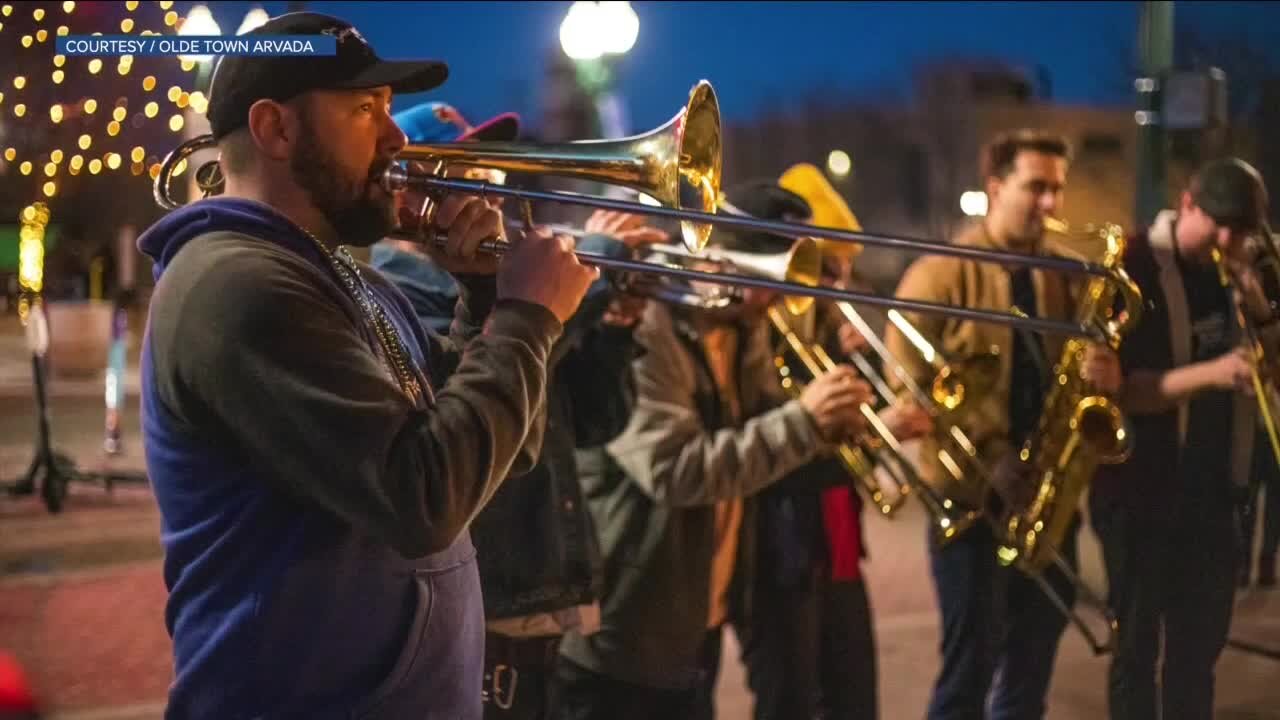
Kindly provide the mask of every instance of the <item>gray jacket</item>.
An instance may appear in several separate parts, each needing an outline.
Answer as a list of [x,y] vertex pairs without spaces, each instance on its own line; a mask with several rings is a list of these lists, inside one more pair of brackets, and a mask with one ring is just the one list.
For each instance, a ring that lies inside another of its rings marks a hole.
[[[569,633],[560,648],[566,658],[593,671],[636,684],[667,688],[689,688],[699,682],[698,649],[707,626],[716,502],[749,497],[829,450],[800,401],[782,398],[772,365],[766,325],[743,337],[738,354],[739,396],[746,421],[735,427],[723,421],[719,396],[694,326],[659,303],[651,303],[635,334],[642,353],[633,365],[637,393],[636,408],[623,434],[602,449],[580,453],[581,480],[597,527],[605,560],[606,583],[600,631],[589,636]],[[737,556],[736,587],[749,583],[754,552],[753,507],[747,504]]]

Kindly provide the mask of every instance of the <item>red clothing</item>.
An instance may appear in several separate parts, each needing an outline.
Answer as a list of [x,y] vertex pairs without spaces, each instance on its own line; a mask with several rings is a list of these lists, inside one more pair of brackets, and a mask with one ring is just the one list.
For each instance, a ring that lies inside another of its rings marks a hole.
[[38,707],[29,681],[22,667],[14,656],[6,651],[0,651],[0,715],[11,713],[34,713]]
[[822,507],[830,564],[832,581],[855,581],[860,579],[861,544],[859,523],[861,498],[846,484],[824,490],[822,497]]

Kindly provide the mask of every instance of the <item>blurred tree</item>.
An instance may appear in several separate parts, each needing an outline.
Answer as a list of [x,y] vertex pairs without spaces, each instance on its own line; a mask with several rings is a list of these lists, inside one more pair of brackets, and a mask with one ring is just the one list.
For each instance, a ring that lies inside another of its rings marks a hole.
[[[175,34],[182,21],[171,2],[29,2],[0,4],[0,223],[12,223],[22,208],[39,199],[49,204],[52,225],[81,227],[83,232],[62,234],[62,242],[89,246],[58,248],[70,258],[91,254],[114,241],[118,227],[126,223],[144,227],[161,214],[151,198],[151,180],[162,158],[183,139],[181,132],[191,114],[205,111],[205,97],[193,91],[196,63],[168,56],[68,57],[56,54],[57,37],[65,35],[144,35]],[[50,278],[50,288],[74,283],[68,279]]]

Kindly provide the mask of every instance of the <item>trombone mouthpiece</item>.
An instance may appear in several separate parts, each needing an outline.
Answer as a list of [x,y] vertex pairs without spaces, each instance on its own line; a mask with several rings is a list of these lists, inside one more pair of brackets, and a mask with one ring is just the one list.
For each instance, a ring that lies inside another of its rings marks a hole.
[[384,171],[381,177],[381,184],[384,190],[393,194],[404,190],[408,187],[409,181],[409,177],[407,171],[397,164],[393,164]]

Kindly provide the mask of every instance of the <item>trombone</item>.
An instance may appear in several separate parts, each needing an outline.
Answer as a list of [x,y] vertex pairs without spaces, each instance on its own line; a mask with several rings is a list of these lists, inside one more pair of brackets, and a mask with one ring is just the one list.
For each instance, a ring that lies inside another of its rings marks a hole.
[[[821,267],[821,249],[811,238],[800,238],[787,250],[776,253],[754,253],[710,247],[701,255],[690,252],[682,246],[667,244],[646,244],[646,263],[671,269],[676,276],[684,275],[685,266],[692,263],[744,272],[748,277],[765,278],[806,287],[816,287],[820,279]],[[673,282],[659,274],[635,274],[623,272],[612,277],[619,291],[650,298],[666,303],[702,310],[720,310],[743,300],[740,287],[708,284],[704,287],[695,279],[683,284]],[[803,315],[813,304],[812,296],[786,295],[782,299],[787,310],[794,315]],[[582,238],[592,233],[568,225],[550,225],[551,232]],[[517,229],[520,225],[508,223]]]
[[[981,395],[974,388],[983,386],[991,379],[985,375],[992,372],[991,360],[983,356],[963,370],[939,371],[930,392],[925,392],[905,370],[857,311],[845,302],[836,306],[863,336],[888,367],[892,367],[906,390],[939,422],[944,414],[956,410],[966,395]],[[1106,639],[1101,641],[1079,613],[1073,610],[1046,579],[1041,569],[1014,566],[1033,580],[1050,601],[1078,630],[1097,656],[1114,649],[1118,623],[1105,603],[1070,567],[1056,548],[1051,551],[1046,557],[1089,603],[1098,608],[1106,628]],[[999,520],[983,510],[963,507],[922,482],[918,494],[932,517],[935,538],[943,547],[978,523],[985,521],[993,531],[998,545],[1007,531]],[[946,422],[947,445],[939,442],[938,456],[940,463],[955,481],[965,483],[967,474],[946,447],[955,446],[957,453],[975,473],[982,489],[991,488],[991,471],[981,460],[974,445],[958,425]],[[931,344],[904,318],[891,311],[890,321],[899,327],[915,347],[927,356],[938,357]],[[855,356],[854,361],[864,374],[875,371],[865,360]],[[976,384],[971,379],[976,375],[981,377]],[[936,370],[939,363],[929,360]],[[893,393],[886,385],[884,391]]]
[[[904,332],[938,371],[928,393],[920,387],[856,309],[849,303],[839,302],[835,306],[880,358],[885,368],[890,369],[901,382],[905,390],[930,416],[934,423],[935,433],[945,425],[945,435],[935,436],[940,442],[937,452],[939,463],[957,483],[965,482],[966,474],[957,456],[984,476],[989,472],[979,459],[977,448],[957,424],[945,421],[945,414],[957,410],[969,394],[980,395],[994,380],[991,362],[984,356],[967,366],[970,370],[956,371],[954,365],[942,362],[938,353],[901,315],[891,310],[889,314],[891,321],[911,329],[911,333]],[[965,508],[942,494],[914,474],[916,492],[931,515],[935,539],[943,546],[965,532],[979,519],[980,513],[973,509]],[[852,354],[851,359],[862,374],[876,389],[887,405],[899,399],[881,373],[861,354]],[[974,383],[974,375],[981,377]]]
[[[1260,329],[1245,310],[1243,302],[1233,302],[1237,323],[1242,330],[1251,368],[1251,379],[1260,417],[1276,462],[1280,465],[1280,433],[1277,426],[1280,416],[1275,378],[1277,359],[1275,355],[1278,350],[1274,342],[1267,344]],[[1256,242],[1258,257],[1254,263],[1262,281],[1262,273],[1268,273],[1273,285],[1280,283],[1280,257],[1269,229],[1264,226],[1261,239]],[[1235,295],[1240,293],[1237,283],[1221,251],[1215,246],[1211,251],[1221,284]],[[1277,298],[1267,297],[1274,318],[1276,315]],[[1280,287],[1267,288],[1263,290],[1280,291]]]
[[[910,328],[917,345],[938,371],[931,395],[926,395],[884,345],[876,333],[850,303],[839,301],[833,306],[879,355],[885,368],[892,370],[915,395],[918,405],[927,411],[933,421],[935,434],[942,425],[942,412],[957,408],[964,400],[967,387],[973,387],[968,372],[963,380],[954,374],[923,337]],[[977,514],[960,508],[921,479],[914,465],[906,460],[896,438],[883,432],[882,444],[888,446],[889,456],[877,455],[899,488],[898,503],[905,501],[911,493],[918,494],[933,520],[933,534],[943,543],[962,532],[977,519]],[[814,220],[823,225],[832,225],[855,231],[862,231],[856,216],[816,167],[802,163],[787,170],[779,181],[782,186],[804,198],[812,209]],[[864,378],[869,381],[887,409],[901,400],[885,380],[884,376],[861,351],[848,354]],[[962,471],[947,449],[940,448],[938,458],[958,482],[963,479]],[[977,451],[958,427],[952,424],[950,428],[961,449],[976,462]],[[823,357],[826,368],[834,366],[819,344],[814,346],[814,353]],[[847,257],[857,253],[828,245],[834,255]],[[992,363],[987,363],[988,386],[996,377]],[[881,504],[884,514],[897,510],[896,506]],[[890,318],[902,319],[896,310],[889,310]],[[844,267],[839,273],[849,272],[852,267]],[[993,366],[998,370],[998,357]],[[980,394],[986,390],[974,389]]]
[[[883,516],[892,517],[907,500],[910,486],[914,479],[914,468],[901,455],[901,449],[896,439],[866,402],[859,409],[868,421],[877,440],[852,444],[845,442],[836,446],[836,457],[847,471],[861,482],[866,495],[879,509]],[[791,351],[814,379],[834,369],[836,364],[818,343],[809,344],[800,339],[775,304],[767,308],[770,321]],[[785,360],[781,352],[774,357],[783,388],[791,397],[799,397],[804,386],[798,379],[794,370]],[[886,496],[875,474],[875,465],[868,459],[868,453],[876,457],[879,466],[885,468],[898,487],[898,493],[891,499]]]
[[[660,244],[648,246],[649,251],[664,259],[676,259],[686,262],[706,263],[715,266],[728,267],[758,278],[769,278],[777,282],[809,288],[817,287],[820,281],[822,256],[818,244],[809,238],[799,238],[788,250],[777,253],[754,253],[728,250],[712,247],[699,254],[692,253],[680,246]],[[782,299],[788,312],[796,316],[804,314],[813,304],[813,298],[805,295],[787,294]],[[696,293],[700,299],[710,298],[724,298],[724,304],[741,299],[739,294],[711,294],[692,288],[688,292]],[[676,270],[682,265],[671,265]]]
[[[723,206],[720,190],[722,177],[720,112],[713,88],[705,79],[693,87],[686,103],[667,123],[649,132],[625,138],[538,145],[509,142],[478,142],[406,145],[395,162],[378,179],[392,195],[412,189],[425,194],[422,223],[414,232],[396,235],[402,239],[443,246],[446,234],[429,226],[436,196],[448,192],[521,200],[526,224],[531,224],[530,202],[555,202],[679,220],[685,248],[695,254],[703,252],[715,227],[764,232],[789,238],[816,237],[824,241],[859,244],[1065,272],[1116,278],[1108,268],[1079,259],[1031,255],[761,219],[718,212]],[[772,290],[791,297],[822,298],[995,323],[1041,332],[1105,340],[1105,332],[1094,325],[896,298],[741,274],[695,270],[577,251],[579,262],[620,272],[657,274],[692,281]],[[449,178],[445,174],[454,167],[474,167],[513,173],[543,174],[631,188],[659,203],[654,205],[567,192],[521,189],[483,181]],[[211,136],[203,135],[184,142],[166,156],[155,179],[152,193],[158,205],[169,210],[180,206],[171,196],[171,181],[178,165],[194,152],[217,146]],[[221,192],[224,185],[216,160],[196,169],[196,181],[204,197]],[[506,244],[495,238],[482,244],[479,251],[502,256]]]

